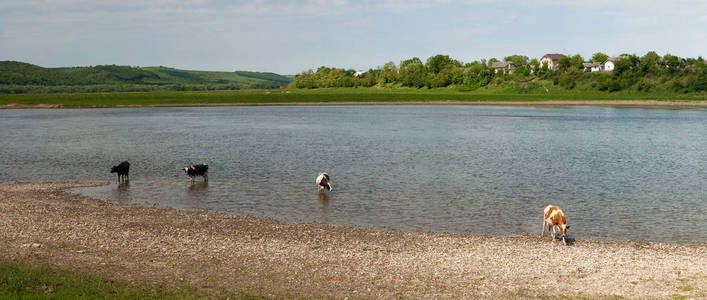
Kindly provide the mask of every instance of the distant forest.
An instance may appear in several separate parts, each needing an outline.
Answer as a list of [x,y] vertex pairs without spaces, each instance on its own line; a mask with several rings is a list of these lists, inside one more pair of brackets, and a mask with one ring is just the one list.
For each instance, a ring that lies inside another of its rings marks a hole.
[[139,67],[112,65],[103,65],[83,67],[46,68],[23,62],[7,61],[0,61],[0,93],[41,93],[64,92],[100,92],[168,90],[181,91],[257,89],[266,89],[279,88],[290,83],[294,78],[273,73],[240,71],[230,72],[219,72],[183,70],[165,67]]
[[568,90],[604,91],[608,92],[625,91],[653,93],[686,93],[707,91],[707,65],[702,57],[685,59],[669,54],[662,56],[652,51],[641,57],[624,53],[614,63],[616,68],[611,71],[597,72],[588,72],[586,65],[590,63],[604,63],[609,57],[602,53],[595,53],[591,59],[585,60],[581,55],[563,56],[557,63],[557,69],[553,70],[536,59],[530,60],[527,56],[515,55],[505,57],[503,61],[512,63],[515,68],[512,72],[491,68],[498,59],[481,60],[465,63],[451,58],[447,55],[438,55],[430,57],[424,62],[416,57],[397,63],[389,62],[380,67],[363,72],[350,69],[322,67],[297,74],[291,84],[298,88],[397,86],[403,87],[424,88],[456,87],[462,90],[474,90],[486,87],[497,87],[504,88],[511,92],[526,93],[547,91],[546,85],[556,85]]

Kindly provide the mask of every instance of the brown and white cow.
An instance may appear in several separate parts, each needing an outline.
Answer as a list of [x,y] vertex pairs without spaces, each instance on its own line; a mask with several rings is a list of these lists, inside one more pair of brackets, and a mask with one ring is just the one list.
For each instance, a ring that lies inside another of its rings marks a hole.
[[566,232],[570,227],[566,222],[565,216],[563,211],[559,206],[549,205],[544,208],[543,230],[542,231],[541,237],[544,237],[546,227],[544,226],[547,225],[548,233],[552,234],[553,242],[556,238],[555,227],[559,228],[560,233],[562,237],[563,244],[566,245]]

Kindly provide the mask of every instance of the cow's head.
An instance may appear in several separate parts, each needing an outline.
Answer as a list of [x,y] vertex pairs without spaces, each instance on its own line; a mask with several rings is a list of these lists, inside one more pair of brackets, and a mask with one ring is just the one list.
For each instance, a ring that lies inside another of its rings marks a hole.
[[568,224],[564,223],[559,225],[560,231],[561,234],[563,238],[566,236],[566,231],[571,227]]
[[118,167],[119,166],[113,166],[111,169],[111,173],[116,173],[118,170],[117,171]]

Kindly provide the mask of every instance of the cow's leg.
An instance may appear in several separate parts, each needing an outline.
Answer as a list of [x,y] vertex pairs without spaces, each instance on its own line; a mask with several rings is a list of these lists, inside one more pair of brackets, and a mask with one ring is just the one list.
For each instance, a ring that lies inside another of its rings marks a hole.
[[557,229],[555,225],[553,225],[552,228],[552,233],[553,241],[557,240],[556,239],[556,229]]
[[542,229],[541,237],[544,237],[545,232],[546,228],[546,224],[545,220],[543,220]]

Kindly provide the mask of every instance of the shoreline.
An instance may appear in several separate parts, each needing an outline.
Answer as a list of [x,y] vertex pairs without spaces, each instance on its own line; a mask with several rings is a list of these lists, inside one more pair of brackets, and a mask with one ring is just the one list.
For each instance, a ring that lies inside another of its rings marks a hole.
[[190,285],[202,290],[233,289],[272,297],[295,296],[322,298],[386,298],[401,297],[424,298],[453,298],[604,297],[621,296],[634,298],[707,297],[707,243],[679,244],[651,242],[625,242],[594,240],[574,240],[569,247],[535,235],[503,236],[483,236],[454,233],[413,232],[368,229],[341,225],[309,224],[289,224],[261,217],[155,207],[123,206],[66,192],[68,188],[91,186],[98,183],[0,183],[0,223],[5,230],[0,232],[0,254],[3,258],[50,265],[131,282],[147,282],[169,286]]
[[[249,217],[280,223],[284,225],[306,225],[339,226],[351,228],[378,231],[384,231],[429,234],[442,234],[472,236],[488,238],[505,238],[527,236],[533,236],[534,234],[525,232],[505,235],[482,234],[476,233],[468,233],[456,231],[432,231],[420,230],[412,231],[388,227],[381,227],[369,226],[365,227],[348,224],[327,223],[315,222],[290,222],[253,214],[240,214],[222,211],[215,211],[211,212],[203,208],[187,209],[182,209],[166,206],[134,204],[124,204],[116,203],[112,201],[95,198],[71,191],[70,190],[75,188],[107,186],[111,185],[111,182],[78,181],[76,182],[45,182],[23,181],[16,181],[14,182],[0,182],[0,186],[5,185],[41,185],[50,184],[73,185],[60,190],[68,196],[73,197],[85,198],[94,201],[102,202],[125,207],[150,207],[178,211],[195,211],[212,215],[222,214],[227,215]],[[629,243],[650,243],[683,246],[698,245],[703,245],[707,246],[707,241],[701,242],[678,242],[647,240],[631,240],[633,239],[622,240],[595,238],[580,239],[587,242]],[[576,240],[572,235],[568,235],[569,239]],[[549,232],[546,236],[549,236]]]
[[171,107],[218,107],[241,106],[355,106],[403,105],[416,106],[423,105],[457,105],[480,106],[520,106],[531,107],[535,106],[542,107],[585,106],[608,107],[645,108],[668,109],[680,109],[707,108],[707,101],[663,100],[540,100],[536,101],[530,100],[506,101],[478,101],[470,100],[466,101],[452,100],[432,100],[430,101],[336,101],[312,102],[266,102],[244,103],[240,102],[228,103],[205,103],[171,104],[117,105],[66,106],[59,104],[35,104],[31,105],[18,103],[0,105],[0,109],[8,110],[13,109],[84,109],[107,108],[148,108]]

